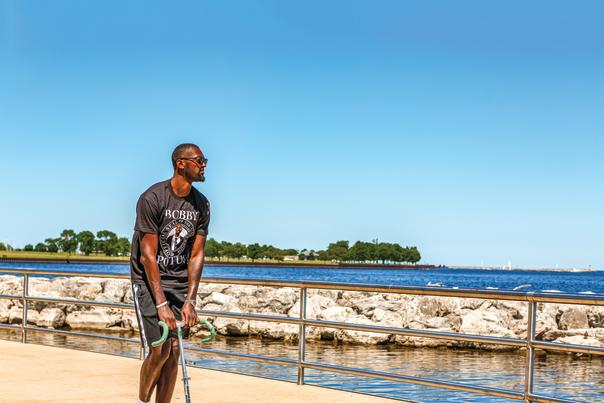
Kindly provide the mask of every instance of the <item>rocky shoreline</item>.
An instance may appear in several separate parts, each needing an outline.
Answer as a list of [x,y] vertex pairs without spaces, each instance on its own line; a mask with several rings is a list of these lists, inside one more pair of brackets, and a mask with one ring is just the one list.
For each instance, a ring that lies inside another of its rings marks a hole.
[[[322,290],[308,290],[307,317],[311,319],[393,327],[516,338],[525,338],[527,305],[521,302],[422,296],[409,296],[396,294]],[[197,309],[283,316],[297,318],[299,314],[298,289],[262,287],[201,283]],[[580,306],[556,304],[539,304],[537,316],[537,340],[604,347],[604,307]],[[30,302],[28,312],[28,324],[58,329],[118,331],[139,331],[134,310],[41,302]],[[29,291],[30,296],[109,302],[132,303],[132,292],[128,280],[79,277],[49,278],[30,278]],[[447,347],[492,349],[515,349],[511,347],[336,329],[309,327],[307,341],[330,341],[334,343],[367,344],[391,344],[414,347]],[[297,341],[298,325],[222,318],[210,318],[221,336],[252,336],[289,342]],[[21,324],[23,309],[19,300],[0,299],[0,323]],[[5,274],[0,277],[0,294],[22,295],[22,278]],[[201,337],[207,335],[202,328],[193,329],[193,334]]]

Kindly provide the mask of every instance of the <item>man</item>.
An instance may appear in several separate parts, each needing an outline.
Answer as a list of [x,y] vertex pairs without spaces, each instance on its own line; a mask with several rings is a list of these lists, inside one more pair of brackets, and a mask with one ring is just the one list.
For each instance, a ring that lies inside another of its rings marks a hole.
[[[195,144],[181,144],[175,148],[172,154],[173,175],[171,179],[153,185],[140,196],[136,209],[136,219],[132,243],[131,264],[131,275],[133,295],[143,346],[147,354],[140,371],[139,402],[147,403],[156,388],[156,403],[170,402],[174,389],[178,371],[179,348],[176,329],[176,321],[184,321],[184,333],[186,338],[191,327],[200,322],[195,309],[196,297],[204,262],[204,250],[210,216],[209,202],[191,183],[205,181],[205,169],[208,160]],[[151,344],[162,336],[158,321],[166,322],[170,330],[170,338],[160,346],[154,348]]]

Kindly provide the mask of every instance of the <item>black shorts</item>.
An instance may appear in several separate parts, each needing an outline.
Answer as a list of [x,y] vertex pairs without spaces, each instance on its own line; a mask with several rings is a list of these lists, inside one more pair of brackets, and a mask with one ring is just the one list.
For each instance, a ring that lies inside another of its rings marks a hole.
[[[159,318],[154,297],[146,285],[133,283],[132,286],[134,304],[140,331],[141,340],[147,352],[149,352],[151,343],[161,338],[161,329],[159,325]],[[164,294],[168,303],[177,321],[182,320],[182,308],[186,298],[187,290],[179,290],[167,288],[163,288]],[[183,337],[187,338],[189,334],[189,328],[183,328]],[[170,330],[170,337],[177,337],[177,330]]]

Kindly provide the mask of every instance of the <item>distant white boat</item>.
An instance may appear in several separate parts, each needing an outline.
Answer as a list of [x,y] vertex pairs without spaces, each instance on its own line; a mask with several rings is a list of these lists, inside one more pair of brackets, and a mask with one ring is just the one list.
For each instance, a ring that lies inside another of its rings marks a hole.
[[441,283],[432,283],[430,280],[427,284],[427,286],[438,287],[443,287],[443,284]]

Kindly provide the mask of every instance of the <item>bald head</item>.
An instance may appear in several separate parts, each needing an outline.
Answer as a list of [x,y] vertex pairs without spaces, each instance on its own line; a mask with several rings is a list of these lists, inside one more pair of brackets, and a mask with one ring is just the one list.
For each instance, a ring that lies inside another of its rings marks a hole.
[[200,150],[198,146],[194,144],[190,143],[185,143],[177,146],[174,150],[171,157],[173,167],[176,169],[176,163],[178,159],[185,158],[193,155]]

